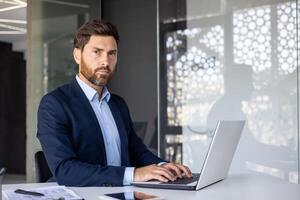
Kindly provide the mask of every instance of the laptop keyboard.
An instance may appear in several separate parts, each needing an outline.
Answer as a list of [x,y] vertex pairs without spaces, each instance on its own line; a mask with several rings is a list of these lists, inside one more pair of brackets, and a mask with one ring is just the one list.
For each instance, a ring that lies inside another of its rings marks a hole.
[[180,178],[179,178],[176,180],[175,181],[163,182],[160,184],[187,184],[191,183],[195,181],[199,181],[198,180],[200,176],[200,173],[193,173],[193,177],[191,178],[186,177]]

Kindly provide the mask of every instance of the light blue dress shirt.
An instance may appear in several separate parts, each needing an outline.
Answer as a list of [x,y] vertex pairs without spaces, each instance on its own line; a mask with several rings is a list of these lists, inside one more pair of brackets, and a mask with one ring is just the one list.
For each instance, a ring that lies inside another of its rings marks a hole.
[[[112,166],[121,166],[121,150],[120,152],[121,147],[119,133],[114,119],[108,104],[111,95],[108,90],[104,85],[102,95],[99,99],[99,93],[93,88],[88,85],[80,79],[77,74],[76,80],[88,99],[96,115],[99,124],[101,128],[102,134],[104,141],[107,161],[107,165]],[[123,181],[123,185],[130,185],[133,181],[134,167],[126,167]]]

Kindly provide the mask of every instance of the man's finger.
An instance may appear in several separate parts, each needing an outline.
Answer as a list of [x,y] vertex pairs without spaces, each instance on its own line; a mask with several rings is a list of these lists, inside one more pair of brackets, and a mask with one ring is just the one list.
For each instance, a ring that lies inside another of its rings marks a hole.
[[157,167],[157,170],[156,168],[155,173],[162,175],[168,179],[169,180],[170,180],[174,181],[176,178],[173,173],[169,171],[169,170],[162,167]]
[[158,174],[154,174],[153,177],[153,179],[163,182],[168,182],[168,179],[163,176]]
[[181,178],[183,176],[181,175],[182,173],[179,167],[178,168],[175,164],[171,163],[166,163],[168,164],[162,165],[162,167],[166,167],[165,168],[173,170],[176,174],[177,176]]
[[177,167],[178,167],[183,171],[186,176],[191,177],[192,177],[192,174],[188,167],[181,165],[177,165]]

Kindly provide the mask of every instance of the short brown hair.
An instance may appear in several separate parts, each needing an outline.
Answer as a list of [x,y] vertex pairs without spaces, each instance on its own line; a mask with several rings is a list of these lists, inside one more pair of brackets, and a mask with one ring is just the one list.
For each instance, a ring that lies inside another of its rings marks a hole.
[[74,48],[77,48],[82,50],[89,40],[92,35],[109,36],[113,36],[117,43],[119,42],[119,36],[117,28],[111,23],[107,21],[103,20],[93,20],[88,22],[87,22],[80,27],[76,32],[74,36]]

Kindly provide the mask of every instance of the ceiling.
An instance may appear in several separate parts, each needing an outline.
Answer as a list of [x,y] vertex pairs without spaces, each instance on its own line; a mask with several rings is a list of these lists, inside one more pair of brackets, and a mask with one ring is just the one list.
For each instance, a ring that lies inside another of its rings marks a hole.
[[[0,41],[13,43],[13,50],[26,52],[26,32],[27,20],[26,16],[27,10],[27,0],[0,0]],[[73,15],[79,13],[86,13],[89,8],[89,1],[81,0],[39,0],[47,3],[47,9],[43,11],[43,17],[47,16],[49,18],[55,18],[56,21],[58,17],[68,15]],[[54,31],[53,35],[57,35],[57,31],[59,31],[61,27],[65,30],[69,23],[68,23],[60,27],[58,25],[54,30],[51,25],[50,30],[44,31],[49,34],[50,34]]]
[[10,42],[15,44],[18,43],[25,43],[26,39],[26,25],[27,21],[26,18],[26,14],[27,0],[0,0],[0,41]]

